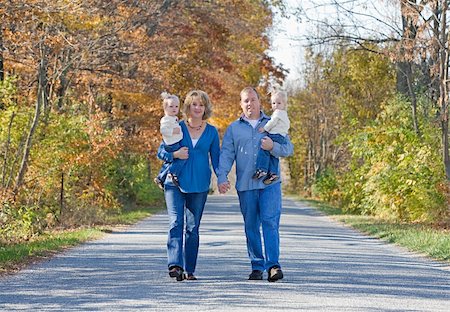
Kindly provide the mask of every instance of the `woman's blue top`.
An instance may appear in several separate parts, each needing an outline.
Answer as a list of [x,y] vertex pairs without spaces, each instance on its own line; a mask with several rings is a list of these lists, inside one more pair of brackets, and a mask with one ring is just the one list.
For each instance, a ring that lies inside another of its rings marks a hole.
[[[205,128],[198,140],[197,144],[193,147],[191,138],[188,130],[185,121],[181,121],[180,124],[183,134],[183,138],[180,143],[188,149],[189,156],[181,172],[178,177],[180,184],[180,190],[185,193],[197,193],[209,191],[210,187],[211,173],[212,173],[211,168],[212,167],[216,175],[219,161],[220,149],[219,137],[217,129],[213,126],[207,123]],[[164,161],[172,162],[173,158],[172,153],[169,153],[164,150],[163,144],[162,143],[158,151],[158,158]],[[167,177],[164,184],[173,184],[169,176]]]

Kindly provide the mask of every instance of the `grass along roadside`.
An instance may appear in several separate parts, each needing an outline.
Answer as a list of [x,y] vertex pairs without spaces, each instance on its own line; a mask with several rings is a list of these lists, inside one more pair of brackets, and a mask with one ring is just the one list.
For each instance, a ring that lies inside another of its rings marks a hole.
[[105,233],[109,233],[120,227],[132,224],[161,210],[164,204],[156,204],[152,207],[128,207],[123,209],[123,213],[109,217],[105,224],[97,226],[63,230],[54,230],[46,232],[39,236],[28,241],[16,244],[6,245],[0,245],[0,275],[12,273],[17,271],[29,264],[49,257],[56,253],[84,242],[102,237]]
[[329,206],[321,202],[311,200],[297,199],[309,203],[325,214],[336,220],[344,223],[364,233],[401,246],[406,248],[411,251],[419,253],[437,260],[444,261],[450,263],[450,230],[445,228],[436,228],[429,224],[409,223],[397,223],[384,220],[370,216],[355,215],[343,213],[340,209]]

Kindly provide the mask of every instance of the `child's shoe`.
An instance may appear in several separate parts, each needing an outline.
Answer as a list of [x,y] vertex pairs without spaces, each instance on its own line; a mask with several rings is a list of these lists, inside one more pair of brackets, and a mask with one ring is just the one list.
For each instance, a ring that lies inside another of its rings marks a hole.
[[163,181],[162,181],[157,177],[153,179],[155,180],[154,181],[161,190],[164,190],[164,185]]
[[259,179],[267,175],[267,172],[264,171],[260,169],[257,169],[252,177],[254,179]]
[[179,180],[177,176],[173,174],[170,174],[171,180],[172,178],[172,183],[179,188],[180,187]]
[[269,185],[274,182],[278,180],[279,178],[279,176],[273,173],[269,173],[263,181],[263,182],[265,185]]

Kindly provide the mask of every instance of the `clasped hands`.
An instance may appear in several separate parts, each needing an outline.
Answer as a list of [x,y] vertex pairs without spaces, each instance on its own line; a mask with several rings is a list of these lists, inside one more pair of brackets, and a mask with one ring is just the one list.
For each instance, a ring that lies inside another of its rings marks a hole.
[[218,189],[220,194],[225,194],[230,188],[230,183],[231,182],[228,181],[218,184]]

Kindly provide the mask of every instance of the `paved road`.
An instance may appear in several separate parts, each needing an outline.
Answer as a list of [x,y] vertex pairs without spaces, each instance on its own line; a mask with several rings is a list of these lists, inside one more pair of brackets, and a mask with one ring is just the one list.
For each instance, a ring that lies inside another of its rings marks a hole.
[[177,282],[169,278],[166,271],[166,254],[165,249],[167,218],[166,214],[156,215],[122,231],[109,234],[103,238],[69,250],[48,261],[38,264],[15,275],[0,279],[0,311],[55,311],[246,311],[450,311],[450,271],[442,264],[427,260],[375,239],[366,237],[325,217],[303,204],[285,199],[281,223],[282,261],[285,279],[275,283],[247,280],[250,269],[246,253],[242,222],[236,196],[210,196],[206,208],[201,230],[201,242],[197,273],[200,280]]

